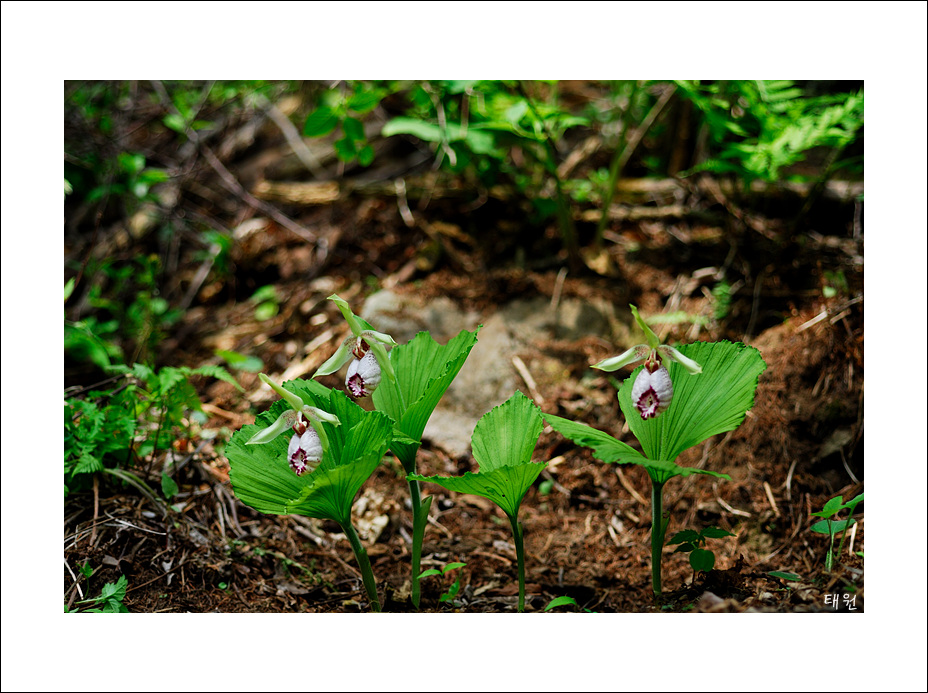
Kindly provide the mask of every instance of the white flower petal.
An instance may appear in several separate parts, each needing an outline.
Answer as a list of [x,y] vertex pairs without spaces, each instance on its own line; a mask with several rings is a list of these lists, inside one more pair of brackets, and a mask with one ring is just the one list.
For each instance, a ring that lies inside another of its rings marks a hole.
[[631,395],[633,403],[639,411],[643,419],[654,418],[667,409],[671,404],[673,397],[673,387],[666,367],[662,366],[652,373],[646,367],[642,369],[634,382]]
[[361,359],[352,361],[349,367],[346,379],[346,386],[353,397],[358,398],[372,394],[381,381],[382,375],[380,366],[373,352],[369,352]]

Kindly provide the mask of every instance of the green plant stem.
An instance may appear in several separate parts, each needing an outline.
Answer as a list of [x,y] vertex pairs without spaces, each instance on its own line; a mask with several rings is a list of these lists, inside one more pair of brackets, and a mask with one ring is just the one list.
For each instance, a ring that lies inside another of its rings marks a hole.
[[652,521],[651,544],[652,572],[652,590],[657,597],[662,593],[661,578],[661,564],[665,530],[666,526],[663,521],[662,512],[662,491],[664,482],[658,482],[652,479]]
[[523,613],[525,600],[525,579],[524,560],[523,537],[522,527],[517,518],[517,514],[509,516],[512,528],[516,550],[517,558],[519,592],[518,611]]
[[376,585],[368,555],[359,538],[352,524],[349,522],[339,523],[351,544],[361,572],[363,582],[371,604],[371,610],[375,612],[381,612],[381,607],[377,593]]
[[[432,499],[431,495],[422,503],[419,482],[415,480],[409,480],[409,485],[413,523],[412,551],[411,556],[411,599],[414,607],[418,610],[421,598],[419,578],[421,557],[425,528]],[[413,461],[413,469],[411,473],[415,473],[415,461]]]

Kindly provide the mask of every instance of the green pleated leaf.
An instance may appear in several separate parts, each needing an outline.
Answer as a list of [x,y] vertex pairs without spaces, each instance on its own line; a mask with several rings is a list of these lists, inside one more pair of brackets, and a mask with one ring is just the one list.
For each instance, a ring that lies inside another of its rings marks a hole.
[[299,396],[305,403],[339,416],[340,425],[322,424],[329,442],[329,448],[315,471],[300,477],[292,473],[287,460],[287,450],[291,436],[284,433],[267,444],[245,445],[259,431],[271,425],[289,406],[285,401],[277,401],[269,410],[258,417],[254,425],[245,426],[234,434],[225,450],[231,466],[230,477],[235,495],[247,505],[267,514],[294,514],[331,519],[344,524],[350,521],[350,508],[355,496],[362,485],[377,467],[393,437],[393,426],[388,416],[378,412],[367,412],[339,391],[331,390],[314,381],[301,380],[284,383],[285,388]]
[[433,483],[451,491],[481,496],[492,501],[511,517],[516,515],[524,495],[547,464],[546,461],[499,468],[489,472],[467,472],[461,477],[424,476],[417,474],[408,475],[407,479]]
[[642,367],[637,368],[623,384],[618,393],[620,406],[632,432],[640,442],[645,457],[656,460],[675,460],[681,452],[704,441],[713,435],[733,430],[742,422],[748,409],[752,408],[759,375],[767,368],[758,350],[740,343],[722,342],[698,342],[677,347],[680,352],[699,363],[702,368],[702,374],[691,375],[678,362],[666,361],[674,390],[673,400],[665,412],[649,420],[643,420],[630,399],[633,384]]
[[481,472],[488,472],[501,467],[510,467],[530,462],[532,454],[543,426],[542,417],[536,405],[522,393],[518,391],[505,402],[484,415],[477,423],[472,438],[472,452]]
[[691,474],[703,474],[726,479],[730,478],[727,474],[701,469],[680,466],[671,461],[649,459],[625,443],[616,439],[608,434],[593,428],[585,424],[549,414],[544,414],[544,419],[552,428],[579,445],[590,448],[595,457],[605,463],[634,464],[644,467],[655,482],[662,483],[675,476],[687,476]]
[[519,506],[525,494],[548,463],[531,463],[531,457],[542,428],[542,416],[536,405],[521,392],[517,392],[505,402],[484,415],[477,424],[472,439],[473,455],[479,466],[479,473],[466,472],[463,477],[428,477],[420,475],[409,475],[409,479],[434,483],[453,491],[477,495],[487,498],[495,503],[510,517],[517,516]]
[[389,354],[396,376],[395,383],[384,377],[372,397],[377,410],[385,413],[393,419],[398,430],[415,442],[409,443],[396,439],[391,448],[407,469],[411,471],[423,431],[436,406],[460,370],[477,340],[478,328],[472,332],[462,331],[445,345],[440,345],[426,332],[421,332],[407,344],[394,347]]

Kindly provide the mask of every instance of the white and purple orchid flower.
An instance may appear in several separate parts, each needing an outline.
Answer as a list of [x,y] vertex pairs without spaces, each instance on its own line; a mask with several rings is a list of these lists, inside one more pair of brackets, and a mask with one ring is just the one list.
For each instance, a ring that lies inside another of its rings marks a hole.
[[288,429],[292,429],[293,433],[288,448],[288,461],[291,468],[298,476],[313,472],[322,460],[324,452],[328,445],[327,437],[320,424],[326,422],[336,425],[340,424],[339,419],[334,415],[317,408],[305,405],[300,397],[278,385],[264,374],[259,374],[260,379],[287,401],[291,408],[280,415],[272,425],[260,431],[247,441],[247,445],[268,443]]
[[664,358],[680,363],[691,375],[703,372],[701,366],[672,347],[660,343],[656,335],[641,318],[636,307],[631,305],[632,313],[648,339],[648,344],[640,344],[632,347],[618,356],[603,360],[592,367],[611,372],[628,365],[635,365],[641,361],[645,362],[633,385],[631,393],[632,401],[644,420],[655,418],[669,407],[673,398],[673,386],[667,369],[663,362]]
[[395,375],[390,360],[389,349],[397,344],[390,335],[372,329],[352,312],[347,302],[334,293],[329,299],[336,303],[346,320],[351,330],[352,334],[344,340],[334,355],[319,367],[313,378],[334,373],[350,361],[348,372],[346,378],[346,388],[353,398],[360,398],[372,394],[381,381],[382,375],[386,374],[389,379],[395,380]]

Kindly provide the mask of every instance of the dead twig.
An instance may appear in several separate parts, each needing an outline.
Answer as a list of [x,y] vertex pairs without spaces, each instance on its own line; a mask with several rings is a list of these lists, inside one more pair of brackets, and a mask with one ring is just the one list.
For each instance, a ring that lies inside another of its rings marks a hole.
[[533,399],[538,406],[543,406],[545,401],[541,394],[538,392],[536,383],[534,379],[523,361],[517,356],[513,356],[511,360],[514,366],[526,384],[529,389]]

